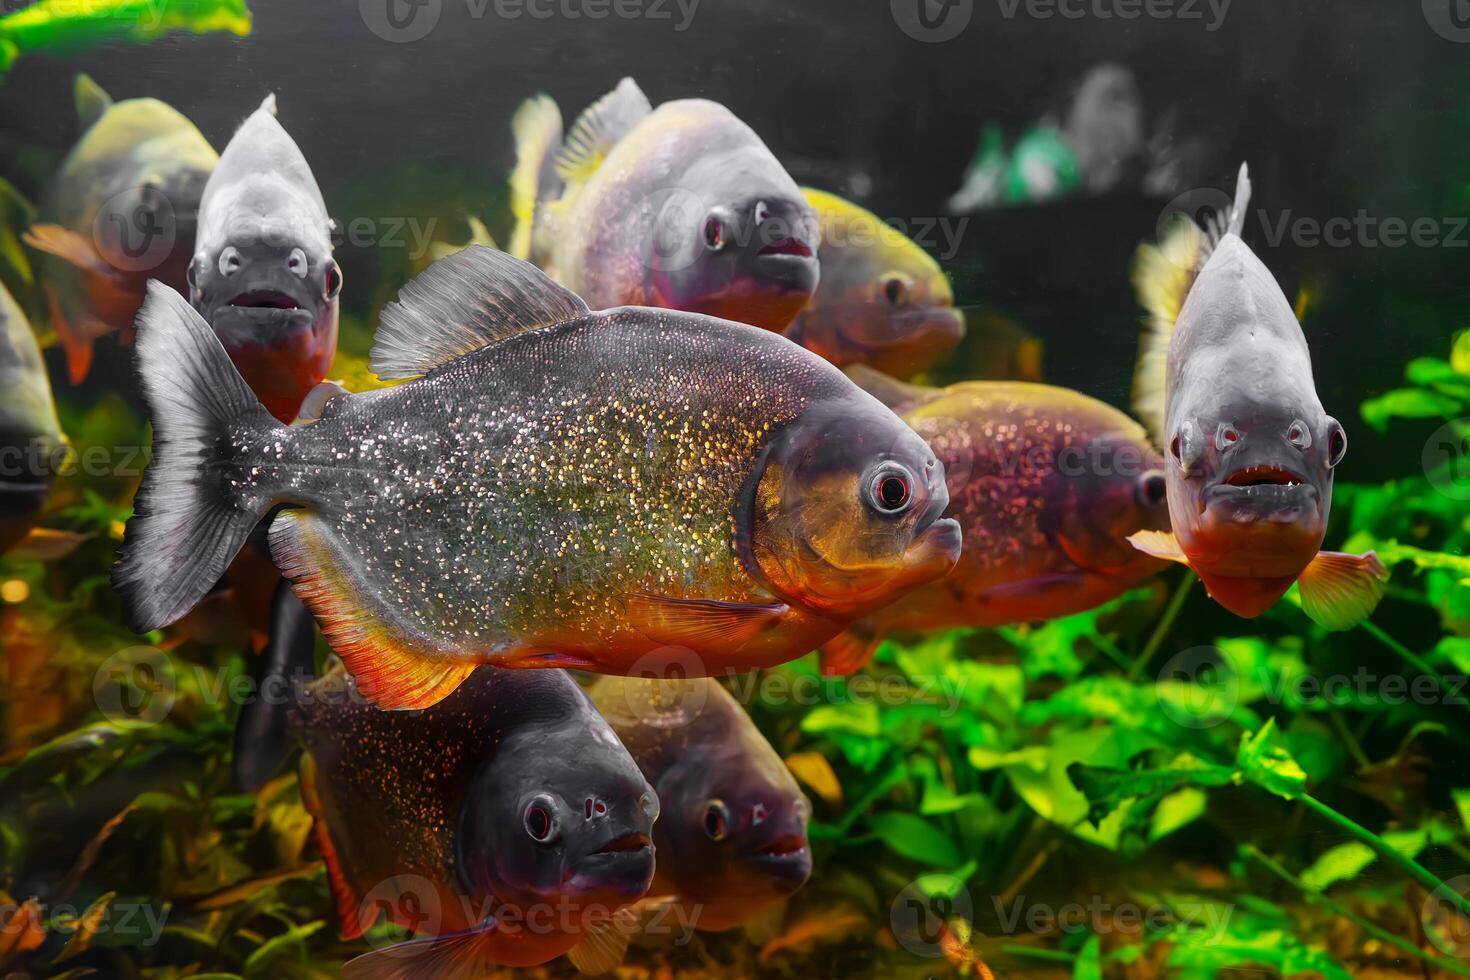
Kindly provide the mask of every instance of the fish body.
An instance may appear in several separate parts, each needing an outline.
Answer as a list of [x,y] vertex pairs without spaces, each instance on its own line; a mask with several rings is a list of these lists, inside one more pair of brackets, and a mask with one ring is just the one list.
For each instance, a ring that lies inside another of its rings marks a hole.
[[124,41],[138,43],[150,41],[171,32],[182,31],[198,34],[224,30],[239,36],[249,35],[252,17],[244,0],[90,0],[84,4],[69,0],[42,0],[0,18],[0,73],[8,70],[18,56],[40,50],[60,55],[87,47]]
[[795,183],[756,134],[724,106],[707,100],[678,100],[653,108],[632,79],[624,79],[614,91],[588,109],[563,141],[559,109],[544,95],[525,103],[513,124],[520,158],[512,183],[513,207],[520,223],[511,250],[531,259],[594,306],[644,305],[702,313],[781,331],[810,299],[819,279],[817,219]]
[[650,652],[677,645],[693,652],[703,673],[781,663],[814,648],[852,619],[949,570],[959,553],[958,527],[940,517],[948,502],[942,467],[927,446],[890,411],[825,362],[772,332],[691,314],[632,307],[598,312],[527,264],[479,245],[437,262],[386,308],[374,350],[374,370],[383,377],[418,377],[391,388],[332,399],[316,422],[287,428],[270,422],[177,296],[159,285],[140,320],[157,338],[140,349],[140,369],[156,428],[155,450],[114,579],[137,629],[169,623],[198,601],[260,518],[279,504],[270,532],[272,553],[368,697],[385,706],[425,706],[452,690],[479,661],[504,666],[563,666],[621,674]]
[[270,412],[283,422],[294,418],[305,394],[325,377],[336,351],[342,273],[332,254],[332,223],[309,165],[294,141],[276,119],[273,95],[245,121],[226,147],[202,194],[197,242],[188,272],[191,302],[212,326],[240,373]]
[[[1331,504],[1334,471],[1347,449],[1343,425],[1326,414],[1316,393],[1306,339],[1290,305],[1270,272],[1239,235],[1251,189],[1244,165],[1230,221],[1206,237],[1189,223],[1175,229],[1182,240],[1142,254],[1135,275],[1154,318],[1140,357],[1140,373],[1163,367],[1164,384],[1145,388],[1154,394],[1140,412],[1157,420],[1156,429],[1167,447],[1167,491],[1173,535],[1146,532],[1133,539],[1141,550],[1189,565],[1220,604],[1240,616],[1254,617],[1273,605],[1295,581],[1300,583],[1304,610],[1322,625],[1343,629],[1369,614],[1383,593],[1387,575],[1377,557],[1321,551]],[[1193,261],[1192,275],[1181,274],[1180,255]]]
[[0,554],[25,537],[42,510],[56,472],[65,459],[66,447],[42,356],[27,318],[8,290],[0,284],[0,415]]
[[[393,968],[411,970],[414,976],[456,976],[470,965],[531,966],[568,952],[580,960],[620,941],[614,926],[619,912],[643,896],[654,873],[653,825],[658,813],[658,799],[621,743],[575,683],[562,671],[503,672],[487,667],[430,710],[386,713],[365,702],[340,664],[302,688],[301,670],[309,671],[314,631],[287,623],[275,622],[272,639],[293,645],[265,652],[282,668],[278,682],[295,682],[298,695],[257,710],[284,715],[285,731],[302,746],[301,788],[328,871],[343,938],[360,938],[382,911],[418,937],[362,956],[345,965],[346,976],[394,976]],[[261,727],[250,718],[255,702],[241,716],[256,734]],[[237,743],[237,757],[250,743]]]
[[865,209],[834,195],[808,188],[802,191],[820,220],[821,243],[817,253],[822,275],[816,292],[785,334],[838,366],[865,364],[894,377],[908,378],[937,362],[960,342],[965,332],[964,316],[954,306],[950,281],[935,260],[916,243]]
[[726,930],[750,922],[797,891],[810,876],[812,861],[806,835],[811,806],[784,763],[739,704],[720,684],[711,678],[678,679],[603,676],[588,691],[595,705],[613,728],[659,795],[661,815],[653,830],[660,860],[645,903],[675,901],[684,907],[677,919],[707,930]]
[[182,290],[192,249],[201,194],[218,156],[193,123],[166,103],[148,97],[113,102],[87,75],[76,79],[77,110],[86,130],[64,160],[43,199],[38,222],[24,235],[28,244],[44,254],[38,268],[58,337],[65,348],[71,380],[80,381],[89,371],[94,340],[115,330],[128,330],[144,298],[147,280],[157,279]]
[[966,545],[953,571],[869,615],[823,648],[823,668],[845,674],[865,663],[884,636],[895,631],[933,631],[959,627],[988,627],[1056,618],[1101,605],[1163,569],[1165,563],[1135,550],[1128,537],[1141,530],[1166,530],[1169,525],[1162,458],[1140,425],[1118,409],[1069,389],[1027,382],[963,382],[939,389],[900,384],[866,369],[851,369],[850,376],[891,406],[930,446],[945,467],[951,517],[959,522]]

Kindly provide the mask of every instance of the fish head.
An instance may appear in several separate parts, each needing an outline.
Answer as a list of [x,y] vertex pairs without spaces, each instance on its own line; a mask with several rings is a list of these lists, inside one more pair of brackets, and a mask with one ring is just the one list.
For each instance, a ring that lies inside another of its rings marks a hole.
[[201,205],[196,249],[187,271],[190,302],[208,321],[247,382],[277,418],[292,419],[304,395],[325,376],[336,350],[342,272],[332,253],[332,226],[311,171],[298,147],[264,107],[247,119],[225,150],[206,187]]
[[748,550],[758,575],[788,602],[834,616],[857,616],[888,603],[909,590],[947,574],[958,559],[962,542],[958,522],[942,517],[950,501],[943,467],[927,443],[876,399],[854,386],[839,398],[816,403],[783,430],[769,446],[748,487]]
[[818,256],[821,272],[819,285],[809,305],[802,310],[788,335],[840,367],[861,362],[895,377],[909,377],[938,361],[964,338],[964,315],[955,308],[950,281],[934,259],[913,240],[864,209],[827,193],[808,190],[806,194],[820,217],[821,241]]
[[653,825],[659,814],[658,797],[620,741],[600,716],[587,712],[523,727],[502,742],[493,758],[479,768],[472,779],[461,815],[457,844],[461,882],[470,894],[491,895],[524,909],[551,904],[590,915],[602,914],[634,902],[646,892],[654,873]]
[[723,929],[796,892],[809,878],[813,864],[806,834],[811,805],[769,743],[753,732],[727,732],[727,736],[683,757],[660,775],[657,786],[665,810],[655,828],[655,843],[665,860],[659,870],[689,904],[701,906],[701,928]]
[[1134,548],[1127,539],[1139,530],[1169,530],[1167,478],[1162,455],[1149,443],[1142,430],[1133,425],[1133,431],[1106,431],[1062,449],[1057,456],[1055,475],[1045,513],[1053,525],[1051,531],[1059,547],[1076,566],[1088,572],[1113,576],[1144,575],[1157,568],[1157,561]]
[[99,256],[114,269],[158,279],[178,288],[183,285],[196,236],[199,205],[210,171],[202,163],[186,158],[172,159],[164,158],[151,161],[151,166],[126,188],[108,199],[93,221],[92,232]]
[[1170,357],[1171,372],[1165,439],[1171,528],[1196,571],[1219,578],[1295,578],[1320,549],[1330,509],[1334,469],[1347,451],[1344,427],[1325,412],[1315,391],[1305,340],[1290,306],[1271,273],[1235,234],[1223,238],[1196,280],[1180,313]]
[[648,285],[657,305],[712,315],[781,332],[813,295],[819,280],[817,217],[789,176],[762,145],[742,150],[709,156],[696,162],[684,175],[679,193],[671,196],[654,217],[653,249],[648,262]]

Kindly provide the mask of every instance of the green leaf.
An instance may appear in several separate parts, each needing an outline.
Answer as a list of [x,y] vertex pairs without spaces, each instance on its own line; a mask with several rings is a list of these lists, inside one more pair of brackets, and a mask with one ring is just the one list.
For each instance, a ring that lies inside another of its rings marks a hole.
[[1207,795],[1203,790],[1193,787],[1186,787],[1164,797],[1155,809],[1149,834],[1149,841],[1155,841],[1193,822],[1204,814],[1207,804]]
[[1427,418],[1450,418],[1460,410],[1460,403],[1453,399],[1430,390],[1418,388],[1402,388],[1392,390],[1362,403],[1361,412],[1364,419],[1371,427],[1380,432],[1386,431],[1388,421],[1394,418],[1422,419]]
[[1323,890],[1335,883],[1355,878],[1377,858],[1376,853],[1366,845],[1357,841],[1350,841],[1332,848],[1320,855],[1300,876],[1303,883],[1315,890]]
[[960,865],[963,859],[958,848],[950,838],[927,821],[911,814],[894,811],[871,813],[867,818],[867,825],[890,849],[903,857],[936,867],[954,867]]
[[1073,980],[1102,980],[1102,969],[1100,937],[1092,935],[1087,940],[1078,954],[1073,969]]
[[803,719],[800,726],[802,731],[811,734],[846,732],[875,739],[881,732],[878,705],[869,702],[859,703],[848,702],[834,705],[821,705],[814,708]]
[[1247,734],[1242,738],[1236,760],[1237,767],[1245,779],[1287,799],[1296,799],[1305,791],[1306,773],[1279,742],[1273,718],[1254,734]]

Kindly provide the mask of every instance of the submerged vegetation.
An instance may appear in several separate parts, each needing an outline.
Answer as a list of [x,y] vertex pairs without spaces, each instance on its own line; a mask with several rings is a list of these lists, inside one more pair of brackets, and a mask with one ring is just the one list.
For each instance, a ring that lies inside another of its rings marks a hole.
[[[1405,386],[1365,402],[1361,421],[1414,447],[1424,432],[1423,469],[1379,485],[1340,485],[1332,539],[1348,551],[1375,549],[1394,574],[1389,596],[1372,621],[1348,633],[1326,633],[1289,601],[1250,623],[1218,613],[1189,573],[1175,570],[1103,607],[1042,625],[889,640],[859,676],[821,678],[814,656],[728,682],[813,799],[814,878],[786,909],[744,932],[641,940],[621,975],[853,975],[1213,976],[1242,969],[1286,976],[1470,976],[1470,772],[1457,764],[1470,723],[1470,472],[1470,332],[1460,333],[1445,359],[1423,357],[1407,365]],[[59,485],[43,550],[0,558],[0,621],[5,639],[0,806],[0,970],[36,976],[248,977],[331,976],[363,943],[342,943],[294,773],[248,796],[231,791],[228,769],[238,705],[251,695],[252,637],[239,612],[262,598],[222,592],[182,624],[140,639],[125,631],[107,577],[142,460],[114,447],[147,445],[140,416],[113,396],[82,414],[63,411],[78,465]],[[570,972],[564,961],[532,973]]]

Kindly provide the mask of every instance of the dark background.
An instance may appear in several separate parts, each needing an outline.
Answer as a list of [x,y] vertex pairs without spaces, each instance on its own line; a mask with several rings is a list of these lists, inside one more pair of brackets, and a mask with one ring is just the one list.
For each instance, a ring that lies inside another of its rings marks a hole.
[[[1030,17],[1024,7],[1007,19],[999,0],[975,0],[970,25],[954,40],[936,44],[914,41],[899,29],[886,0],[701,0],[688,31],[676,32],[678,9],[668,2],[669,20],[504,19],[491,3],[475,18],[466,0],[443,0],[437,28],[415,43],[389,43],[369,30],[355,0],[250,0],[256,25],[249,39],[220,34],[88,50],[69,58],[25,56],[0,88],[0,172],[31,196],[77,134],[70,87],[76,70],[88,71],[115,97],[157,95],[189,114],[218,149],[268,90],[278,93],[279,117],[311,161],[330,209],[342,221],[364,207],[364,185],[378,214],[408,214],[444,173],[498,195],[512,161],[507,122],[519,101],[539,89],[553,94],[569,119],[626,73],[634,75],[654,102],[697,94],[724,102],[753,126],[799,178],[832,186],[860,171],[872,182],[866,203],[881,215],[909,220],[939,215],[941,202],[957,188],[983,122],[1000,122],[1012,139],[1052,106],[1089,66],[1110,59],[1135,71],[1151,119],[1172,108],[1186,131],[1208,134],[1212,147],[1201,185],[1231,191],[1240,160],[1250,160],[1259,208],[1322,220],[1366,210],[1376,217],[1445,219],[1470,213],[1461,161],[1470,133],[1470,46],[1440,37],[1419,2],[1235,0],[1218,31],[1200,20]],[[1164,202],[1133,192],[995,212],[972,218],[950,267],[961,304],[1002,311],[1044,339],[1047,379],[1125,404],[1139,321],[1125,273],[1132,250],[1153,232]],[[1305,324],[1324,401],[1376,462],[1345,477],[1371,481],[1417,468],[1418,451],[1396,451],[1357,422],[1357,402],[1398,382],[1403,363],[1420,353],[1443,356],[1451,332],[1467,323],[1468,229],[1457,247],[1269,247],[1259,234],[1247,236],[1293,297],[1303,284],[1313,297]],[[349,305],[365,315],[384,278],[372,257],[341,252]],[[492,231],[504,228],[504,215],[490,214]]]

